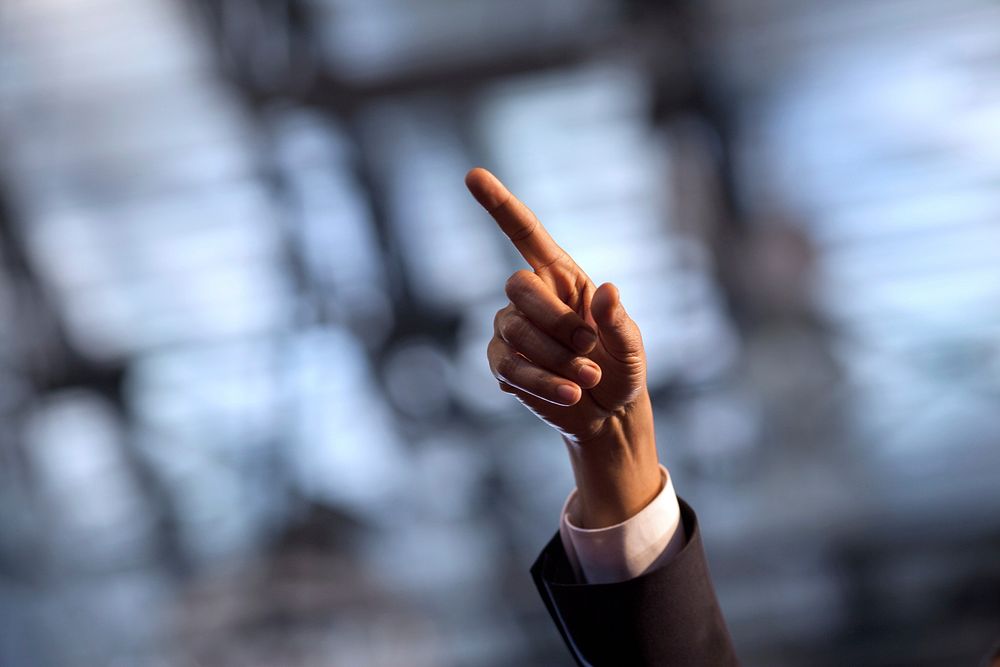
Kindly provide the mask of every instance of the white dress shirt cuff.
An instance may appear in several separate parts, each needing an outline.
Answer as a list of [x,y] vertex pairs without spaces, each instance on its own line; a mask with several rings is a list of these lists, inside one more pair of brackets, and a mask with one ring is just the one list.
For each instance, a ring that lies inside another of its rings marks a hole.
[[660,465],[663,484],[660,493],[644,508],[632,517],[616,525],[597,529],[582,529],[573,524],[577,490],[572,490],[564,505],[560,522],[560,536],[565,551],[579,581],[589,583],[614,583],[631,579],[653,570],[667,562],[684,547],[686,540],[680,518],[679,504],[667,469]]

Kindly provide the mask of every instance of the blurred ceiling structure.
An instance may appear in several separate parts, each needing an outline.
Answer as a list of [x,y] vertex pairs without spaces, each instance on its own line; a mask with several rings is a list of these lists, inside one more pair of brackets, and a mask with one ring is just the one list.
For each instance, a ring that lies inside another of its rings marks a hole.
[[723,606],[746,665],[954,665],[976,660],[1000,620],[1000,410],[1000,189],[999,7],[985,0],[861,3],[716,0],[710,3],[338,0],[8,0],[0,11],[0,405],[10,428],[0,446],[0,664],[433,665],[569,664],[526,575],[527,564],[555,528],[557,512],[572,482],[556,438],[496,390],[483,355],[505,280],[519,261],[460,186],[467,167],[486,163],[503,177],[596,280],[614,280],[645,335],[662,453],[683,495],[699,509]]

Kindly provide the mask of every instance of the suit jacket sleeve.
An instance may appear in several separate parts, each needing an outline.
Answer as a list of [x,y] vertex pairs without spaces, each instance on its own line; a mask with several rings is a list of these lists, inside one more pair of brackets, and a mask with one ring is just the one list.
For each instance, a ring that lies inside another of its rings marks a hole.
[[652,665],[729,667],[739,664],[712,585],[695,513],[683,500],[679,500],[687,544],[673,559],[659,568],[636,578],[613,584],[581,584],[576,581],[558,534],[547,544],[531,569],[534,581],[553,620],[578,664],[598,666]]

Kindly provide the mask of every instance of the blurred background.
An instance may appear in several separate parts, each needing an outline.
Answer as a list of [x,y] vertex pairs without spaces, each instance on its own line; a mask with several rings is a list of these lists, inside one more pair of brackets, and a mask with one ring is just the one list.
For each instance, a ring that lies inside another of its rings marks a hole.
[[1000,633],[1000,6],[988,0],[792,1],[402,0],[5,0],[0,7],[0,506],[0,664],[7,666],[545,666],[571,664],[526,571],[552,532],[572,480],[560,439],[495,387],[484,352],[506,277],[523,264],[461,184],[466,169],[482,163],[504,178],[596,281],[615,281],[646,339],[661,453],[682,495],[698,509],[720,599],[747,666],[973,665]]

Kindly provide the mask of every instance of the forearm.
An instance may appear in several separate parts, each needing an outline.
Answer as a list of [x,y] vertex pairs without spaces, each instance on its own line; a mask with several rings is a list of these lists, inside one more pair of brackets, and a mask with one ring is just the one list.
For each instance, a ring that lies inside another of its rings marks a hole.
[[639,397],[624,409],[609,419],[598,436],[586,441],[578,441],[564,436],[577,485],[578,511],[577,520],[582,528],[599,528],[618,524],[634,516],[653,500],[661,490],[661,480],[654,433],[652,411],[648,393],[643,389]]

